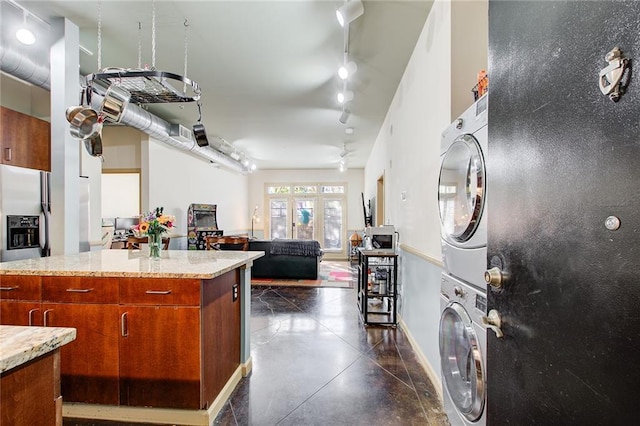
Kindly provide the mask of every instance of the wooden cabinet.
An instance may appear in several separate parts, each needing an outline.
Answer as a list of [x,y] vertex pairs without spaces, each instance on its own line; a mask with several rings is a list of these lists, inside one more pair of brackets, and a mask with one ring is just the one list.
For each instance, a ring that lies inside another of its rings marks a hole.
[[86,277],[42,277],[42,309],[44,325],[56,327],[72,327],[77,329],[76,340],[62,348],[61,376],[62,391],[65,401],[117,405],[119,397],[118,356],[119,329],[118,284],[117,279]]
[[0,424],[16,426],[49,425],[62,425],[62,400],[60,396],[60,378],[58,374],[58,369],[60,361],[59,348],[53,352],[35,359],[21,366],[10,370],[0,375]]
[[197,409],[202,408],[200,385],[200,312],[198,307],[176,306],[126,306],[120,308],[123,324],[123,335],[120,341],[120,405]]
[[6,325],[39,326],[43,325],[41,309],[41,278],[38,276],[0,276],[0,324]]
[[236,269],[213,279],[115,278],[44,276],[0,276],[0,324],[37,325],[77,328],[77,339],[61,349],[61,378],[62,394],[65,401],[97,404],[192,409],[208,409],[240,364],[240,271]]
[[4,164],[46,171],[51,171],[51,138],[50,123],[4,107],[0,107],[0,162]]

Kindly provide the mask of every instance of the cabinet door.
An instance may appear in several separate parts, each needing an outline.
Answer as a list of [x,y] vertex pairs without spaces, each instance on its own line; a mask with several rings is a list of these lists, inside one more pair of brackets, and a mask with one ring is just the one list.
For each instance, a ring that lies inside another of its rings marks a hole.
[[26,168],[26,164],[22,164],[19,158],[24,156],[24,152],[29,131],[29,124],[25,122],[25,115],[13,110],[2,107],[0,109],[0,125],[3,149],[1,157],[2,163]]
[[[204,396],[207,402],[211,404],[240,364],[240,298],[239,273],[237,269],[210,280],[203,280],[203,329],[202,333],[203,349],[203,358]],[[236,296],[234,299],[234,285],[237,290]]]
[[35,302],[4,301],[0,301],[0,324],[5,325],[28,326],[43,326],[42,317],[41,302]]
[[50,155],[51,137],[50,123],[33,117],[29,117],[29,129],[28,148],[26,152],[27,156],[26,160],[29,168],[47,171],[51,171]]
[[18,112],[4,107],[0,107],[0,123],[2,146],[1,163],[21,167],[50,171],[50,123]]
[[73,327],[77,329],[77,339],[61,348],[61,378],[62,394],[65,401],[117,405],[119,396],[118,387],[118,342],[119,336],[118,305],[96,304],[43,303],[42,308],[46,326],[63,327]]
[[172,306],[121,306],[120,311],[122,326],[120,341],[120,405],[194,409],[204,408],[201,401],[200,363],[200,311],[198,307]]

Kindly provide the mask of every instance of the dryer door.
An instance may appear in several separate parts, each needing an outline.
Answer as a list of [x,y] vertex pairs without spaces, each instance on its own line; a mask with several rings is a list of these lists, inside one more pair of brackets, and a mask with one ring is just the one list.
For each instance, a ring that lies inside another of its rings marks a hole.
[[443,311],[440,321],[439,339],[442,374],[445,388],[460,414],[470,421],[476,421],[483,412],[485,397],[485,378],[482,360],[482,354],[475,331],[470,317],[462,305],[452,301]]
[[443,232],[454,241],[463,242],[469,240],[478,227],[484,204],[485,167],[481,150],[477,141],[472,135],[466,134],[458,137],[446,152],[443,159],[440,172],[438,198],[441,223]]

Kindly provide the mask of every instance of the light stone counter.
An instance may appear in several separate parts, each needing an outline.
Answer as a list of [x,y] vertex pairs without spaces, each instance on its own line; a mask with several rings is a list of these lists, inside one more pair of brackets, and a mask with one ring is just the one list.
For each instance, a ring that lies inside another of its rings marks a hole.
[[76,328],[44,327],[12,326],[0,325],[0,373],[4,373],[9,370],[50,352],[76,339]]
[[161,259],[151,261],[146,250],[102,250],[68,255],[62,255],[33,259],[0,263],[0,281],[2,275],[76,276],[107,277],[179,278],[206,279],[214,278],[244,265],[251,267],[254,260],[265,255],[263,251],[220,251],[214,250],[204,251],[168,250],[161,252]]

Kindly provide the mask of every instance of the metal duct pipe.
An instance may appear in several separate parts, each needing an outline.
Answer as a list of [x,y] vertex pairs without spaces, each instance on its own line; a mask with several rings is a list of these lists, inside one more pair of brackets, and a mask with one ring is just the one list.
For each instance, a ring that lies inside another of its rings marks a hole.
[[[194,142],[190,143],[182,141],[170,136],[170,124],[164,120],[133,104],[128,104],[123,113],[121,123],[137,129],[162,142],[181,150],[189,152],[197,156],[218,164],[231,170],[246,173],[250,171],[243,164],[219,152],[210,146],[200,147]],[[3,71],[20,79],[50,91],[50,66],[47,55],[45,61],[39,61],[30,57],[22,51],[0,45],[0,64]],[[102,105],[103,95],[94,92],[92,99],[92,108],[97,109]]]
[[[121,120],[121,123],[137,129],[147,134],[155,139],[165,143],[183,151],[187,151],[232,170],[244,173],[248,172],[242,163],[222,154],[210,147],[199,147],[195,141],[189,142],[182,141],[170,136],[170,123],[133,104],[129,103],[124,110]],[[93,92],[92,97],[92,108],[98,110],[102,104],[103,98],[100,94]]]
[[50,73],[49,56],[43,56],[44,58],[37,59],[29,57],[23,53],[11,47],[0,45],[0,69],[8,74],[50,91]]

